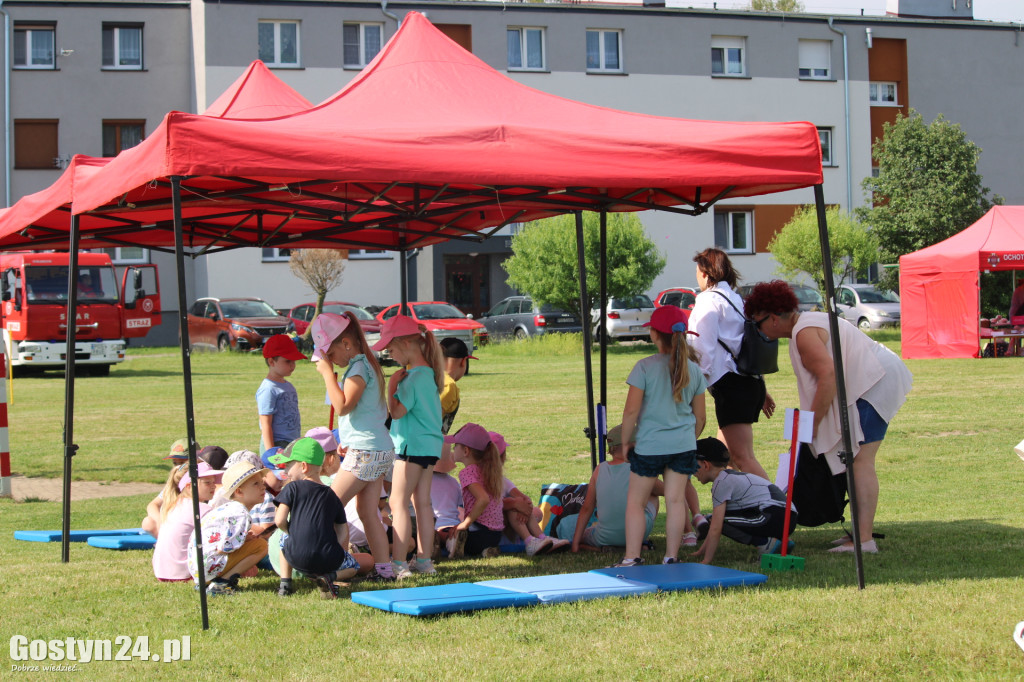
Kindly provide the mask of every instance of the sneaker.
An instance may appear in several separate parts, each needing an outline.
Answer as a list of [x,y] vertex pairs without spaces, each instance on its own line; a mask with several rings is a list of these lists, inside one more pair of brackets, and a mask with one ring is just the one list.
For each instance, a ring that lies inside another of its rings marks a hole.
[[393,562],[394,573],[397,580],[402,580],[413,576],[413,574],[409,566],[409,562]]
[[501,554],[499,547],[488,547],[483,550],[481,554],[482,558],[493,558],[497,557]]
[[624,558],[619,562],[608,567],[610,568],[619,568],[639,566],[643,565],[644,561],[642,557],[635,558]]
[[553,539],[552,549],[547,553],[553,554],[566,551],[571,548],[571,541],[564,539]]
[[234,593],[234,590],[228,581],[219,578],[215,578],[207,585],[207,595],[230,595]]
[[[781,554],[782,544],[782,540],[775,538],[769,538],[765,544],[756,546],[759,554]],[[787,544],[787,555],[792,552],[795,547],[795,543],[791,540]]]
[[334,583],[334,574],[314,575],[314,579],[320,591],[320,598],[326,600],[332,600],[337,598],[338,588]]
[[553,539],[549,537],[531,537],[525,544],[525,552],[528,557],[532,557],[538,554],[544,554],[551,550],[553,545]]
[[238,574],[234,574],[225,580],[231,588],[233,590],[238,589],[238,583],[241,576]]
[[706,517],[700,514],[696,514],[693,518],[693,525],[696,535],[698,541],[703,541],[706,537],[710,528],[710,524]]
[[417,559],[414,561],[409,563],[409,567],[412,572],[429,575],[436,574],[436,570],[431,559]]
[[675,564],[679,563],[677,557],[669,557],[667,556],[663,558],[662,563],[664,565],[668,565]]
[[374,569],[366,576],[365,580],[372,582],[396,582],[396,577],[393,568],[390,562],[383,564],[376,564]]
[[290,581],[287,583],[281,582],[277,591],[277,595],[281,597],[286,597],[293,594],[293,588]]
[[682,545],[685,547],[696,547],[698,542],[698,537],[696,532],[690,531],[692,532],[685,533],[682,538]]
[[458,559],[464,557],[465,544],[469,533],[465,530],[457,530],[449,539],[447,543],[447,547],[450,559]]

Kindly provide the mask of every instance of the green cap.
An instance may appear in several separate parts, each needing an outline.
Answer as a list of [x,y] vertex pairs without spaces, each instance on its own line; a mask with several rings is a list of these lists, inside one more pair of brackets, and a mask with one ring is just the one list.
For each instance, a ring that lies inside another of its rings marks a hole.
[[306,437],[297,440],[282,451],[268,458],[271,463],[278,464],[283,464],[289,462],[302,462],[317,466],[321,466],[324,460],[325,454],[322,446],[313,438]]

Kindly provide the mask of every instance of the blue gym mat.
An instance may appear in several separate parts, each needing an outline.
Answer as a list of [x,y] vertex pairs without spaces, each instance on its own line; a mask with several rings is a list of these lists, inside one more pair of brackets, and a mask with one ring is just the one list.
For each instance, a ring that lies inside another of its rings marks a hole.
[[457,584],[359,592],[353,593],[350,598],[355,603],[397,613],[416,616],[423,616],[493,608],[534,605],[540,602],[535,595],[516,592],[470,583],[457,583]]
[[[145,533],[140,527],[132,529],[98,530],[70,530],[69,535],[70,542],[86,542],[90,537],[107,536],[135,536]],[[62,538],[62,530],[16,530],[13,537],[18,540],[36,542],[60,542]]]
[[650,565],[621,568],[603,568],[590,571],[592,573],[652,584],[662,591],[679,591],[760,584],[767,581],[766,575],[741,571],[732,569],[695,563],[679,563],[668,565]]
[[88,538],[87,543],[90,546],[105,549],[119,550],[152,549],[156,543],[156,539],[148,534],[116,536],[95,536]]
[[626,596],[656,592],[658,588],[653,584],[593,573],[578,573],[485,581],[476,584],[535,595],[543,603],[555,603],[587,600],[615,596]]

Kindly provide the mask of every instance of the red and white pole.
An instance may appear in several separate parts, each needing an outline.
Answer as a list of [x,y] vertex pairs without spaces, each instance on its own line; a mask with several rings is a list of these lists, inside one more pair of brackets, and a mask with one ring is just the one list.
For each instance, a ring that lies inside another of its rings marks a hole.
[[0,336],[0,497],[12,497],[8,426],[7,399],[7,376],[6,347],[1,334]]

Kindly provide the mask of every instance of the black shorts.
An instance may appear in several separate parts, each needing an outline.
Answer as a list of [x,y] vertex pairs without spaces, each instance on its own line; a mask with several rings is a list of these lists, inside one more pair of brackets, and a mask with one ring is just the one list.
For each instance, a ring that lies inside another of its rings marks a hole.
[[722,376],[709,390],[715,402],[716,417],[720,428],[734,424],[751,424],[757,422],[766,398],[766,387],[762,377],[743,375],[731,372]]

